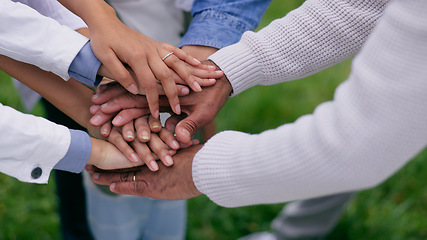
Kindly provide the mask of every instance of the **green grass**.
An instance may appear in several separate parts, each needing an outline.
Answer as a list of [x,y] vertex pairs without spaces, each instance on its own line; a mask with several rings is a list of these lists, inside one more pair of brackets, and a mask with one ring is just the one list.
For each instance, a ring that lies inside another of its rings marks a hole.
[[[424,162],[427,157],[427,151],[423,151],[390,179],[374,189],[361,191],[350,204],[338,225],[328,238],[338,240],[349,239],[353,240],[368,239],[390,240],[413,239],[427,239],[427,206],[427,188],[424,184],[427,180],[427,169]],[[218,130],[232,129],[252,133],[257,133],[293,121],[302,115],[311,113],[319,103],[332,99],[334,90],[339,83],[346,79],[350,71],[350,62],[347,61],[303,80],[294,81],[266,87],[257,86],[229,100],[218,116],[217,121]],[[59,218],[56,209],[57,205],[53,177],[48,185],[41,185],[22,183],[1,173],[0,176],[0,239],[60,239]],[[285,204],[263,205],[230,209],[218,207],[205,196],[189,200],[189,212],[187,238],[193,240],[205,239],[210,240],[235,239],[251,232],[268,230],[271,221]],[[0,102],[22,110],[22,106],[7,76],[0,72]],[[293,9],[304,1],[283,1],[275,0],[265,16],[262,25],[264,26],[273,19],[283,16],[286,10]],[[36,114],[43,114],[43,110],[39,107]]]

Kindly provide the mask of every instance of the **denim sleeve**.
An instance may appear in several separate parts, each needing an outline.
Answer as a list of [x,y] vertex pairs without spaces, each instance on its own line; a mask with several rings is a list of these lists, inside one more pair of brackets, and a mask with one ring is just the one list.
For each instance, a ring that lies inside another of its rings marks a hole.
[[69,75],[74,78],[78,81],[85,84],[92,86],[97,86],[103,78],[97,75],[101,63],[94,54],[89,41],[83,47],[74,59],[71,64],[68,71]]
[[90,156],[92,147],[89,135],[85,131],[75,130],[70,129],[71,139],[70,146],[66,154],[54,167],[54,169],[66,171],[76,173],[82,172]]
[[195,0],[192,9],[192,20],[188,30],[181,40],[180,47],[186,45],[200,45],[214,47],[219,49],[238,42],[245,31],[254,30],[258,25],[271,0],[224,0],[220,1],[216,0]]

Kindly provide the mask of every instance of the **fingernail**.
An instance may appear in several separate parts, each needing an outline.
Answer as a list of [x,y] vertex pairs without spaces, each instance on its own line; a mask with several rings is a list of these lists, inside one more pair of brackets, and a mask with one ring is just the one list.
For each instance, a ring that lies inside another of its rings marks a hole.
[[218,71],[215,71],[215,73],[220,74],[224,73],[220,70],[216,70]]
[[99,110],[100,106],[98,105],[92,105],[90,108],[90,113],[94,114]]
[[199,65],[201,63],[198,59],[194,58],[193,58],[195,62],[197,62]]
[[190,91],[189,90],[187,87],[183,87],[185,88],[182,88],[181,92],[183,96],[184,95],[188,95]]
[[147,131],[143,131],[141,134],[141,139],[146,140],[144,141],[148,141],[150,139],[150,135]]
[[166,161],[168,166],[174,165],[173,164],[173,160],[171,156],[167,155],[165,157],[165,161]]
[[208,65],[208,69],[211,70],[215,70],[218,68],[214,67],[216,66]]
[[92,117],[90,121],[91,124],[94,125],[98,125],[100,124],[102,120],[101,116],[97,115],[96,115]]
[[191,136],[190,132],[186,129],[185,128],[183,129],[182,130],[183,133],[191,138]]
[[116,185],[117,184],[113,183],[110,185],[110,190],[113,191]]
[[157,171],[159,168],[157,163],[155,162],[157,161],[151,161],[150,164],[151,168],[153,171]]
[[108,106],[108,102],[107,102],[101,105],[102,110],[103,109],[106,109]]
[[120,125],[122,121],[122,117],[121,116],[117,116],[113,119],[112,124],[115,125]]
[[159,115],[159,110],[156,110],[154,116],[153,117],[157,119],[158,119]]
[[193,85],[197,91],[201,91],[202,90],[199,84],[197,84],[199,83],[195,81],[194,83],[193,81]]
[[133,153],[130,155],[132,162],[138,162],[138,158],[135,153]]
[[174,150],[168,150],[168,151],[171,156],[176,154],[176,151]]
[[98,94],[94,94],[92,97],[92,100],[96,100],[99,96]]
[[138,94],[138,90],[139,91],[137,86],[135,84],[131,84],[127,89],[128,91],[134,94]]
[[210,83],[215,83],[216,81],[216,79],[209,79]]
[[181,109],[180,104],[177,104],[175,107],[175,113],[179,115],[180,113],[181,115]]
[[157,123],[153,123],[155,124],[152,124],[151,128],[155,131],[157,131],[161,130],[161,125]]
[[132,139],[133,141],[134,136],[134,132],[130,131],[127,132],[127,137],[128,139]]
[[99,179],[100,175],[99,173],[95,173],[91,176],[93,176],[93,179]]
[[106,129],[102,129],[101,131],[101,135],[108,135],[108,131]]
[[175,149],[179,149],[180,145],[179,144],[176,140],[173,140],[172,143],[171,142],[173,148]]

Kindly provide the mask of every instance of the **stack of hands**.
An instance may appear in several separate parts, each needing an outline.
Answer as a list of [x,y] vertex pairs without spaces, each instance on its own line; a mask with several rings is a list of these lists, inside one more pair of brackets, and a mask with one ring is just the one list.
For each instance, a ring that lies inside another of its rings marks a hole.
[[[165,64],[181,75],[174,75],[162,82],[157,81],[155,87],[160,96],[151,92],[151,88],[143,88],[147,83],[137,83],[140,87],[139,94],[132,93],[116,81],[111,81],[98,87],[97,92],[92,98],[93,106],[89,109],[93,116],[90,121],[93,128],[90,133],[94,136],[100,135],[114,145],[129,162],[124,162],[122,157],[107,157],[104,165],[98,162],[92,166],[90,159],[86,170],[92,174],[92,179],[96,184],[110,185],[111,191],[121,194],[129,194],[168,200],[179,199],[184,199],[200,195],[192,180],[191,167],[193,157],[202,146],[197,139],[190,138],[199,128],[212,121],[225,103],[231,91],[231,86],[221,71],[211,62],[198,63],[197,61],[185,62],[176,57],[175,52],[164,59]],[[162,127],[159,117],[159,112],[167,112],[171,114]],[[140,79],[133,72],[129,70],[134,79]],[[170,191],[161,195],[159,189]],[[144,165],[136,168],[128,168],[138,165]],[[99,168],[108,169],[117,169],[106,171]]]

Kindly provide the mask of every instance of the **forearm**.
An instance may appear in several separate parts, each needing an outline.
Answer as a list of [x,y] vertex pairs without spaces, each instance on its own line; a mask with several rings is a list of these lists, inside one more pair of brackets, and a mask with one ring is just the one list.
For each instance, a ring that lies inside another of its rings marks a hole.
[[239,43],[220,50],[210,57],[225,73],[233,86],[234,95],[256,85],[269,85],[291,80],[302,78],[320,71],[355,55],[367,38],[380,17],[387,2],[382,0],[372,1],[352,1],[308,0],[299,8],[291,12],[283,18],[274,21],[268,26],[257,33],[249,32],[245,33]]
[[70,144],[70,134],[67,128],[48,121],[48,120],[30,115],[21,113],[9,107],[0,104],[1,117],[0,120],[0,130],[4,137],[0,138],[0,144],[2,151],[0,151],[0,171],[4,173],[26,182],[43,183],[47,183],[50,172],[54,166],[66,153]]
[[88,127],[91,116],[89,109],[92,104],[90,99],[93,94],[92,90],[72,79],[66,82],[61,79],[57,76],[51,73],[42,70],[34,66],[14,60],[5,56],[0,56],[0,69],[28,86],[40,94],[66,114],[72,118],[77,122],[84,127]]
[[198,189],[219,204],[232,207],[254,204],[282,202],[298,199],[303,199],[375,186],[386,179],[427,145],[427,129],[425,125],[427,118],[426,100],[427,50],[426,45],[427,27],[425,14],[427,3],[421,0],[415,1],[395,1],[386,12],[384,18],[354,61],[353,72],[347,81],[338,87],[333,101],[320,105],[312,115],[303,116],[294,123],[284,125],[276,129],[253,135],[228,131],[214,136],[197,154],[193,163],[193,178]]
[[187,32],[183,37],[179,46],[192,45],[197,45],[211,47],[219,49],[237,42],[245,31],[254,30],[258,25],[264,12],[267,8],[271,0],[228,0],[219,2],[215,0],[195,0],[192,9],[192,14],[193,18]]
[[20,2],[36,10],[41,14],[45,16],[56,20],[61,24],[69,27],[73,30],[75,30],[87,27],[85,23],[77,16],[71,12],[63,6],[56,0],[45,0],[41,1],[25,0],[17,0],[17,2]]
[[[77,33],[68,27],[61,25],[55,20],[45,17],[29,7],[19,3],[15,3],[11,1],[0,1],[0,7],[1,11],[0,18],[0,22],[5,23],[0,25],[0,53],[1,54],[23,62],[33,64],[47,71],[53,72],[65,80],[69,80],[68,69],[72,61],[83,46],[89,39]],[[12,25],[20,23],[19,27]]]
[[113,18],[116,19],[117,17],[113,8],[108,5],[105,1],[101,0],[86,1],[82,0],[57,0],[64,6],[77,15],[82,18],[89,27],[89,29],[95,28],[100,24],[104,24],[109,21]]

